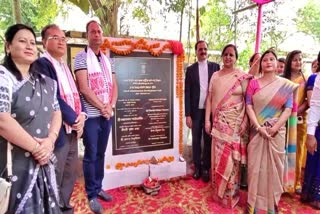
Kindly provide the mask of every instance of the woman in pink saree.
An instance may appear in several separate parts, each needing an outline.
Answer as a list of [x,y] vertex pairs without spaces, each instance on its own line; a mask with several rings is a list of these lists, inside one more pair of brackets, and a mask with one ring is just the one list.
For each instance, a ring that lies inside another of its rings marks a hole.
[[272,50],[268,50],[262,55],[260,63],[260,72],[262,72],[262,77],[258,79],[254,79],[250,81],[247,89],[246,100],[246,105],[247,113],[249,117],[251,125],[250,134],[250,141],[247,148],[248,156],[248,213],[275,213],[283,190],[283,178],[285,158],[286,129],[285,125],[295,107],[293,105],[295,97],[295,92],[298,86],[290,81],[281,77],[277,76],[277,56]]
[[[222,69],[214,73],[210,81],[206,104],[205,128],[207,133],[211,133],[212,137],[212,155],[211,159],[212,165],[212,173],[213,199],[228,208],[233,208],[239,200],[239,196],[240,170],[241,160],[245,159],[245,148],[241,147],[240,137],[246,129],[247,119],[245,112],[245,93],[248,80],[252,76],[235,68],[235,64],[238,57],[237,49],[234,45],[230,44],[222,50],[222,57],[224,65]],[[212,130],[211,123],[210,116],[212,116]]]

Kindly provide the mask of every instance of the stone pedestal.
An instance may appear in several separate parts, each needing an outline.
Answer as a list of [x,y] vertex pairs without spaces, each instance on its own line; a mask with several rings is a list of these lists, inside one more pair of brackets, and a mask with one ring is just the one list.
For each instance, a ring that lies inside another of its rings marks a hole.
[[[122,170],[114,170],[116,169],[105,170],[105,173],[103,183],[103,189],[106,190],[115,188],[123,186],[134,185],[138,185],[142,184],[143,180],[149,176],[149,165],[141,165],[137,167],[133,167],[125,168]],[[173,161],[175,162],[167,163],[167,162],[155,165],[150,164],[150,176],[159,178],[159,180],[163,180],[175,177],[182,176],[186,176],[186,162]]]

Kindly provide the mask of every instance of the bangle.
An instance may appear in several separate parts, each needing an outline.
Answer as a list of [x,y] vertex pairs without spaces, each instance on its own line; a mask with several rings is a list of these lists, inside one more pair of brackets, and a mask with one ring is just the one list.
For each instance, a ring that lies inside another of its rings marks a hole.
[[54,137],[54,142],[58,137],[58,132],[56,131],[52,131],[48,134],[48,138],[50,134],[52,134],[56,137]]
[[34,147],[31,152],[31,154],[32,154],[37,151],[37,150],[40,145],[37,141]]
[[54,134],[56,137],[57,139],[58,135],[58,132],[57,131],[53,131],[51,132],[50,133],[50,134]]

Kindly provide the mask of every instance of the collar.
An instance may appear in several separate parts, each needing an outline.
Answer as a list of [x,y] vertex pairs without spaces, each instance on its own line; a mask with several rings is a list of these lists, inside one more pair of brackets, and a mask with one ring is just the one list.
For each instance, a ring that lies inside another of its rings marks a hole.
[[[101,56],[100,49],[98,54],[95,54],[97,57],[98,58]],[[87,54],[87,48],[88,46],[85,47],[85,51]]]
[[207,60],[203,60],[205,61],[198,61],[198,64],[201,65],[207,64]]

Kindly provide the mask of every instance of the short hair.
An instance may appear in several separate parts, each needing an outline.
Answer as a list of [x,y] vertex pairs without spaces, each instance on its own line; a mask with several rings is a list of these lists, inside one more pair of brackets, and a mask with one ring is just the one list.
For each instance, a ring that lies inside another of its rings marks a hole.
[[222,51],[221,56],[221,58],[224,54],[226,50],[226,49],[230,47],[234,49],[236,57],[237,60],[238,58],[238,52],[236,46],[232,44],[229,44],[225,46]]
[[208,47],[208,43],[206,41],[202,40],[198,40],[195,45],[195,51],[197,51],[198,44],[203,43],[205,43]]
[[47,35],[47,31],[50,29],[55,28],[60,29],[58,25],[54,24],[48,24],[50,25],[46,25],[43,29],[42,28],[41,35],[43,41],[45,39]]
[[285,63],[285,58],[281,57],[283,58],[279,58],[278,61],[278,62]]
[[86,25],[86,33],[88,33],[88,29],[90,24],[93,23],[97,23],[101,28],[102,30],[102,27],[100,23],[99,24],[96,20],[93,20],[89,21]]

